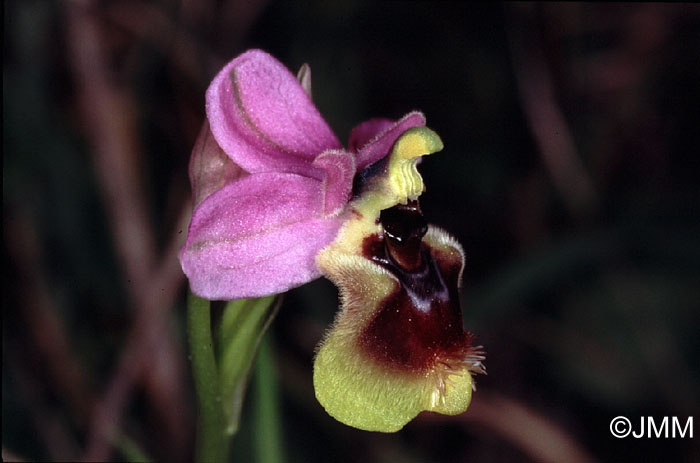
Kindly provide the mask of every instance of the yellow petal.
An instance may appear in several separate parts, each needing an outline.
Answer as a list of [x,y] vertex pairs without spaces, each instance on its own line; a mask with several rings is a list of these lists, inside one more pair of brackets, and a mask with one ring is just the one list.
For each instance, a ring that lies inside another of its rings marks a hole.
[[415,167],[422,156],[431,154],[441,150],[444,146],[439,136],[429,128],[421,126],[409,129],[397,139],[388,157],[383,160],[384,164],[361,188],[358,197],[350,203],[351,218],[341,228],[335,240],[326,250],[331,248],[336,252],[358,255],[362,254],[362,242],[366,237],[376,233],[381,234],[382,229],[378,222],[381,210],[387,209],[399,204],[404,204],[420,195],[424,189],[422,178]]
[[377,218],[380,210],[389,208],[397,204],[406,204],[409,199],[415,200],[422,194],[425,189],[422,177],[416,168],[422,156],[434,153],[443,149],[443,144],[439,136],[432,130],[424,126],[410,128],[400,136],[394,144],[391,153],[384,159],[373,177],[368,179],[362,190],[358,199],[351,204],[352,208],[365,216]]

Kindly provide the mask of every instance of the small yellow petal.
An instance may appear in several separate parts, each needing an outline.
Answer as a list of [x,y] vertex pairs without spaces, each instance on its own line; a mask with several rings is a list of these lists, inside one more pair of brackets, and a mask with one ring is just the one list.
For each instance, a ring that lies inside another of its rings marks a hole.
[[400,136],[395,143],[386,161],[385,167],[379,171],[374,178],[369,179],[360,196],[351,206],[362,214],[375,220],[381,210],[390,208],[398,204],[406,204],[408,200],[416,200],[425,190],[422,178],[416,167],[422,156],[431,154],[443,149],[443,144],[439,136],[432,130],[424,126],[410,128]]
[[398,139],[393,148],[389,162],[389,176],[388,180],[391,190],[396,197],[400,198],[400,203],[405,204],[408,199],[417,199],[425,189],[422,178],[417,169],[417,165],[423,155],[431,154],[443,149],[443,143],[437,134],[427,127],[419,126],[408,130]]
[[339,253],[361,255],[363,239],[373,234],[382,234],[382,228],[378,223],[380,212],[398,204],[406,204],[409,199],[414,199],[424,190],[422,178],[415,167],[421,156],[435,153],[443,148],[443,143],[437,134],[429,128],[421,126],[409,129],[397,139],[388,158],[386,167],[382,170],[365,185],[359,197],[350,203],[350,218],[341,228],[334,242],[324,249]]

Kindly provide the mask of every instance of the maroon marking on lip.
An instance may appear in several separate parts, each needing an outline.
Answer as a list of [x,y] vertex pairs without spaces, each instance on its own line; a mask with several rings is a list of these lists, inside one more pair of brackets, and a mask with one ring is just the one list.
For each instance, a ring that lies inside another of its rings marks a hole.
[[363,254],[369,259],[389,270],[399,281],[397,288],[381,302],[373,318],[359,336],[358,342],[367,354],[376,361],[391,369],[410,372],[424,372],[433,367],[437,359],[461,358],[471,343],[471,337],[463,328],[461,307],[459,301],[458,283],[461,269],[461,261],[424,243],[419,242],[420,266],[408,270],[399,266],[389,253],[385,235],[374,234],[365,238],[363,245]]

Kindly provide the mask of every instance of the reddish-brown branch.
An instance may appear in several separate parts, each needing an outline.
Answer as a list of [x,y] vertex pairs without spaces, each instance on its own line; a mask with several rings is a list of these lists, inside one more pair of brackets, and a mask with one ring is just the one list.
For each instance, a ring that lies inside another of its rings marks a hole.
[[136,136],[138,132],[135,121],[132,97],[126,89],[118,85],[108,68],[100,37],[99,23],[90,11],[90,1],[77,1],[67,2],[68,22],[68,42],[77,85],[78,97],[91,147],[95,169],[114,235],[119,260],[124,270],[124,282],[134,296],[145,293],[149,274],[153,270],[155,259],[155,247],[146,208],[145,193],[139,181],[142,155]]
[[[177,258],[177,251],[180,246],[181,234],[176,233],[167,249],[160,267],[149,281],[149,290],[137,302],[137,307],[143,308],[138,312],[116,371],[101,401],[94,412],[91,433],[84,458],[88,462],[108,459],[114,432],[118,430],[124,406],[129,400],[134,385],[141,374],[150,374],[147,370],[153,358],[150,353],[158,349],[159,339],[165,328],[162,322],[166,311],[173,303],[184,280]],[[187,416],[187,412],[174,412],[183,407],[182,396],[172,398],[173,402],[169,404],[171,411],[183,418]],[[184,394],[181,388],[171,389],[170,393]],[[184,209],[189,213],[190,207],[187,203]],[[185,443],[175,443],[181,445]]]
[[7,462],[16,462],[20,463],[26,461],[26,459],[21,457],[13,452],[3,447],[1,457],[2,455],[2,461]]
[[560,427],[541,414],[514,399],[495,394],[485,394],[480,391],[475,397],[468,411],[457,418],[466,423],[470,422],[485,426],[505,440],[511,442],[534,460],[544,463],[568,462],[573,463],[594,462],[594,458]]
[[[118,257],[123,269],[124,282],[135,310],[135,320],[117,368],[101,400],[93,413],[85,460],[104,460],[109,458],[114,433],[118,430],[123,410],[130,397],[134,384],[144,373],[149,374],[152,357],[148,354],[158,343],[158,337],[166,333],[164,321],[166,312],[173,303],[183,279],[176,257],[181,235],[177,234],[164,255],[162,262],[156,266],[156,249],[146,207],[146,195],[140,180],[140,161],[143,157],[138,141],[132,96],[126,88],[120,86],[109,70],[98,18],[91,13],[92,2],[75,0],[66,4],[68,42],[77,85],[77,90],[96,171],[113,233]],[[171,406],[176,408],[183,402],[182,397],[177,397]],[[179,395],[182,389],[170,389]],[[147,385],[155,384],[146,380]]]
[[5,237],[7,241],[7,248],[14,262],[18,287],[18,294],[22,295],[23,308],[19,314],[25,323],[32,341],[28,343],[44,361],[53,385],[68,404],[74,420],[80,426],[85,425],[90,410],[94,403],[94,397],[90,389],[89,380],[80,362],[76,357],[70,346],[68,331],[53,302],[43,269],[45,268],[37,234],[36,226],[25,213],[18,211],[6,220]]
[[543,162],[549,173],[555,186],[560,193],[571,214],[578,217],[589,212],[597,200],[597,196],[593,181],[580,158],[566,121],[556,101],[554,86],[545,58],[543,49],[536,36],[537,28],[533,27],[535,6],[529,4],[511,5],[509,11],[511,20],[510,41],[514,69],[523,110],[536,142]]
[[55,461],[72,461],[78,456],[78,444],[70,434],[66,425],[56,412],[47,402],[46,393],[32,375],[26,358],[15,358],[15,355],[23,357],[22,347],[10,341],[11,354],[7,356],[8,362],[20,401],[24,403],[30,414],[39,438],[43,443],[51,459]]
[[170,61],[178,72],[190,79],[193,83],[199,84],[209,77],[209,72],[219,68],[224,63],[207,49],[199,44],[190,34],[170,18],[156,5],[148,3],[132,1],[134,2],[118,2],[110,5],[104,10],[105,20],[126,30],[136,38],[144,42],[153,44],[168,55]]

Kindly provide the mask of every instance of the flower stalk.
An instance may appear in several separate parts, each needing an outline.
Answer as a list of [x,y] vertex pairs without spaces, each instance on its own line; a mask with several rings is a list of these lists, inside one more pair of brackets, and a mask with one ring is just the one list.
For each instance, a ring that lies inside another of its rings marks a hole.
[[274,296],[230,301],[225,307],[217,330],[216,347],[212,333],[210,301],[198,297],[190,292],[188,296],[188,328],[192,367],[199,409],[196,450],[196,462],[225,461],[228,455],[229,440],[238,431],[245,392],[257,352],[263,336],[277,312],[279,305]]
[[193,375],[198,402],[198,417],[195,461],[200,462],[227,461],[229,440],[225,430],[225,419],[219,383],[219,375],[214,353],[213,340],[211,330],[211,316],[210,301],[200,298],[189,292],[187,307],[187,322]]

